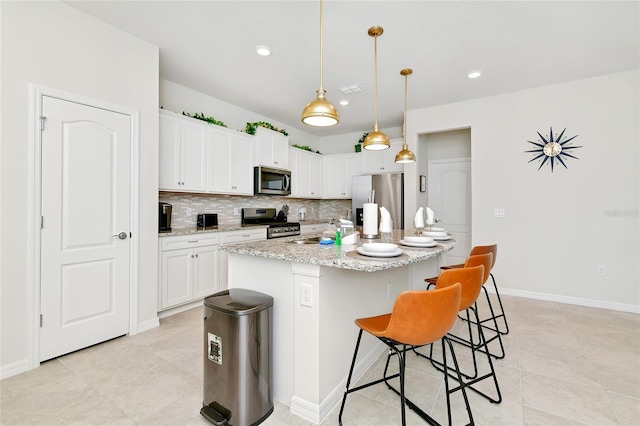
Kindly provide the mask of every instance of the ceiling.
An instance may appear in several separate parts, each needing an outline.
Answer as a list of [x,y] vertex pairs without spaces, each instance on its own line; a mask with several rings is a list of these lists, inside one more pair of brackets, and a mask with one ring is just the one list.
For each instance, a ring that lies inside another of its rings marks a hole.
[[[328,99],[338,108],[341,119],[337,126],[318,128],[305,125],[299,120],[304,106],[315,98],[320,82],[320,3],[316,0],[280,1],[65,1],[69,5],[160,47],[160,77],[321,137],[338,134],[371,130],[374,120],[374,39],[367,34],[368,28],[377,25],[384,27],[384,34],[378,38],[378,121],[381,129],[403,126],[404,78],[399,74],[402,68],[413,68],[413,74],[408,79],[408,109],[427,107],[640,68],[640,2],[636,1],[350,1],[328,0],[324,2],[324,28],[323,32],[324,84]],[[356,84],[364,88],[362,92],[345,95],[338,88]],[[256,45],[270,45],[273,54],[266,57],[257,56]],[[225,111],[198,111],[224,122]],[[467,79],[467,73],[475,68],[484,71],[480,79]],[[341,99],[349,100],[349,106],[338,105]]]

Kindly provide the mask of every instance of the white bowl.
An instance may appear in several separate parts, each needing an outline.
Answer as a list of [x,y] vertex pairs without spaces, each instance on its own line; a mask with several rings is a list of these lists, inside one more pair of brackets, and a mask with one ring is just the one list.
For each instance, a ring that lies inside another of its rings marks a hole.
[[402,239],[407,242],[425,244],[433,243],[434,241],[435,240],[431,237],[423,236],[406,236]]
[[371,253],[375,252],[382,253],[395,252],[398,248],[397,244],[387,243],[363,243],[362,248],[366,251]]
[[429,226],[425,227],[424,231],[442,232],[445,232],[446,230],[445,228],[439,227],[427,227]]

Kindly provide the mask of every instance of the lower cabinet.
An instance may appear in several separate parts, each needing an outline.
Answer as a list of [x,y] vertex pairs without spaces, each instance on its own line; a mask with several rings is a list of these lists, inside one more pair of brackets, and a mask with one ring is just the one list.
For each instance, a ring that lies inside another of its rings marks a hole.
[[314,234],[318,234],[323,232],[328,229],[327,226],[329,224],[325,223],[307,224],[300,223],[300,227],[301,235]]
[[[230,231],[221,233],[220,243],[221,245],[246,242],[266,240],[266,228],[256,228],[252,229],[249,229],[237,231]],[[220,285],[222,289],[228,288],[227,258],[228,256],[226,252],[220,252],[219,261],[219,275]]]
[[219,236],[216,232],[207,234],[167,237],[162,237],[160,247],[160,272],[159,311],[209,296],[220,290],[219,269]]
[[175,236],[160,237],[160,281],[158,310],[161,311],[204,298],[227,288],[227,254],[219,250],[221,245],[235,243],[266,240],[266,228],[258,227],[239,231],[213,232]]

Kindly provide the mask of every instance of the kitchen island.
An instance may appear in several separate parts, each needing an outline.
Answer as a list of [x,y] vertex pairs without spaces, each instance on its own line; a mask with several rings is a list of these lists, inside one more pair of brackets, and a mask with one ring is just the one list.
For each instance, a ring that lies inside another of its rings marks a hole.
[[[298,244],[288,239],[274,239],[266,241],[237,244],[221,247],[228,255],[228,288],[245,288],[268,294],[274,298],[273,315],[273,399],[291,407],[290,411],[318,425],[341,400],[343,394],[358,331],[354,319],[390,312],[397,296],[404,290],[425,288],[424,278],[437,275],[440,264],[440,255],[454,248],[455,240],[440,241],[434,248],[415,248],[402,246],[402,256],[386,258],[370,258],[357,254],[356,248],[368,240],[360,240],[357,245],[342,245]],[[375,362],[384,350],[384,345],[370,336],[363,336],[354,376],[355,381]],[[394,231],[391,241],[397,244],[404,235],[404,231]]]

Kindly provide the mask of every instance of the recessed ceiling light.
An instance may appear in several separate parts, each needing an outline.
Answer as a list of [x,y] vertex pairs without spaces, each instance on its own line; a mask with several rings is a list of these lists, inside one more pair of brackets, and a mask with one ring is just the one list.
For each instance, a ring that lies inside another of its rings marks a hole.
[[339,102],[340,105],[345,106],[349,104],[349,101],[346,99],[341,99]]
[[468,73],[468,78],[473,79],[480,77],[482,75],[482,71],[480,70],[473,70]]
[[269,47],[267,46],[261,45],[259,45],[255,47],[257,54],[261,55],[262,56],[266,56],[270,55],[271,51]]

